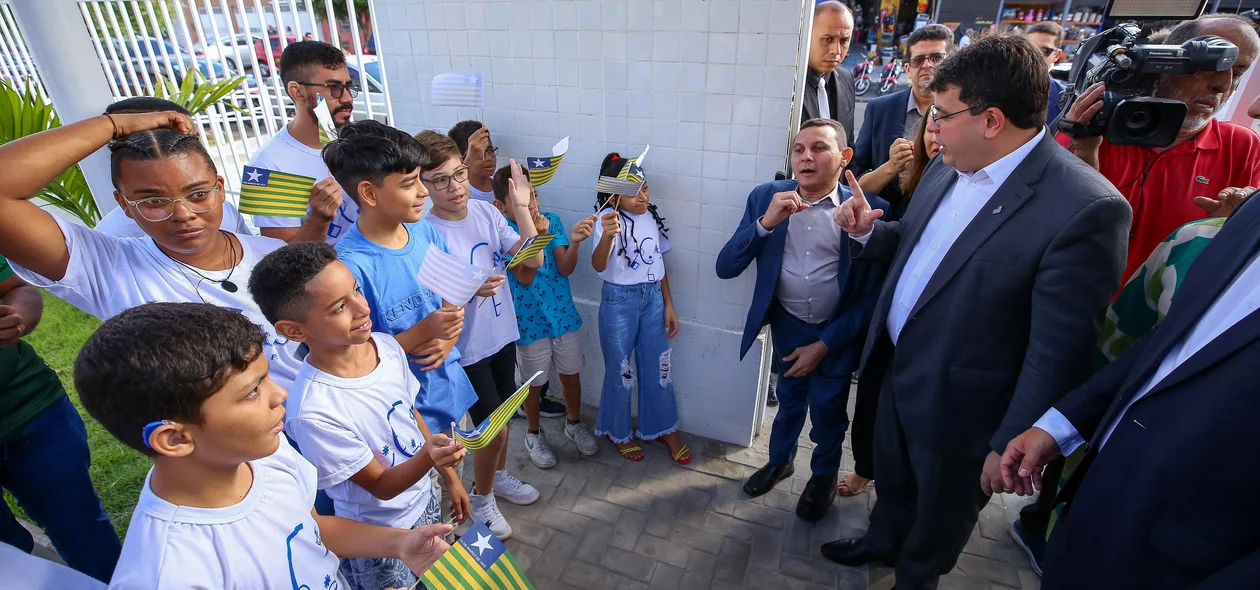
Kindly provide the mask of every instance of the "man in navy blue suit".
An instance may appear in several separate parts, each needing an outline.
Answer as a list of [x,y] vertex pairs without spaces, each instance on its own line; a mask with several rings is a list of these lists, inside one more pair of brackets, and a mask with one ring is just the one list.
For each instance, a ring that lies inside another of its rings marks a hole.
[[717,257],[716,272],[721,279],[736,278],[756,260],[757,280],[743,336],[741,359],[764,326],[770,325],[774,348],[785,354],[778,386],[779,408],[771,431],[769,463],[750,477],[743,490],[752,497],[768,493],[778,481],[793,475],[795,452],[807,412],[812,416],[811,440],[816,444],[810,463],[812,474],[798,501],[797,516],[812,523],[821,519],[833,503],[847,422],[846,410],[850,376],[857,367],[866,328],[887,266],[882,264],[852,261],[844,248],[848,238],[831,219],[836,207],[851,194],[838,180],[851,155],[842,125],[831,119],[806,120],[792,146],[792,167],[796,180],[765,183],[749,194],[744,219]]
[[927,89],[937,67],[954,48],[952,32],[941,24],[931,24],[913,32],[907,40],[907,72],[910,88],[868,102],[861,129],[854,144],[854,157],[849,169],[857,176],[880,168],[895,179],[879,195],[893,204],[893,209],[886,212],[886,221],[899,219],[908,205],[910,195],[902,195],[895,178],[902,170],[889,168],[896,164],[890,162],[890,149],[895,143],[912,142],[922,118],[932,104],[933,93]]
[[[1009,442],[1001,462],[1004,485],[1023,495],[1041,487],[1040,470],[1052,459],[1086,445],[1086,454],[1059,496],[1067,505],[1050,538],[1042,587],[1048,590],[1072,588],[1254,588],[1260,577],[1260,514],[1253,505],[1260,492],[1260,476],[1251,444],[1260,415],[1255,376],[1260,359],[1260,241],[1260,202],[1244,201],[1190,267],[1163,323],[1078,389],[1057,402],[1030,429]],[[1189,488],[1172,483],[1187,473],[1199,483]],[[1186,497],[1186,493],[1209,494],[1210,501]]]

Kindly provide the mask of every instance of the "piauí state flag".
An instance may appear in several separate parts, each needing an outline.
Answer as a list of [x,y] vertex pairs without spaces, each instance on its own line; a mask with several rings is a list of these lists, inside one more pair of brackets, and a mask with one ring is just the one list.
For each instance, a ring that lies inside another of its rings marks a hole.
[[471,73],[450,72],[435,76],[431,83],[431,103],[435,105],[465,107],[483,108],[484,100],[483,78],[481,74]]
[[532,186],[539,187],[553,178],[567,151],[569,144],[569,135],[553,146],[552,155],[548,157],[531,157],[526,159],[526,165]]
[[530,385],[538,376],[542,375],[542,371],[538,371],[531,377],[511,396],[506,400],[474,430],[468,431],[459,429],[456,424],[452,423],[453,433],[455,440],[462,444],[470,451],[479,451],[489,445],[508,422],[525,400],[528,395]]
[[515,560],[504,544],[481,521],[475,521],[468,531],[419,578],[429,590],[533,590],[534,586],[528,581]]
[[239,211],[245,214],[284,217],[304,217],[307,213],[309,197],[315,182],[314,178],[255,167],[246,166],[242,175]]
[[507,264],[508,269],[514,268],[535,255],[542,250],[554,239],[556,234],[548,234],[536,235],[526,240],[518,251]]

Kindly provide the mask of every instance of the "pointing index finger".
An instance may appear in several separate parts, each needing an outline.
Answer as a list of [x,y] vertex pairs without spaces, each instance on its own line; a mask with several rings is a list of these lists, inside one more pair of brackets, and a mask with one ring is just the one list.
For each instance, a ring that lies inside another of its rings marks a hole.
[[852,198],[855,199],[855,206],[866,208],[870,207],[861,188],[855,176],[851,170],[846,170],[845,175],[852,192]]

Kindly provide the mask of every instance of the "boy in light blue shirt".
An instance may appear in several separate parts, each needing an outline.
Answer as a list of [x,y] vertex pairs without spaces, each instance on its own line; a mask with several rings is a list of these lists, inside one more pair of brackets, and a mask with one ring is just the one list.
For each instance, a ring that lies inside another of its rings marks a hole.
[[[590,456],[597,452],[598,444],[580,419],[581,397],[580,371],[584,362],[579,332],[582,322],[573,302],[568,276],[574,271],[578,260],[580,243],[592,235],[594,218],[588,216],[574,225],[571,239],[567,236],[562,221],[555,213],[540,212],[537,191],[532,186],[529,210],[539,234],[556,234],[544,251],[544,262],[530,285],[523,285],[513,274],[508,276],[515,307],[520,338],[517,342],[517,359],[521,376],[543,372],[533,385],[524,406],[528,426],[525,443],[532,462],[541,469],[554,467],[556,460],[540,424],[541,395],[554,363],[563,387],[566,419],[565,436],[575,443],[581,455]],[[506,206],[512,169],[506,166],[496,171],[492,182],[496,208],[503,212],[513,230],[518,229],[514,211]]]

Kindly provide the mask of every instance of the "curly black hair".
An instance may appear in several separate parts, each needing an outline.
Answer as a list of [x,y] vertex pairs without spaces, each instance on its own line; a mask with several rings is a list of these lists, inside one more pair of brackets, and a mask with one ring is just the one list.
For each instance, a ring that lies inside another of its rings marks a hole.
[[[625,253],[629,244],[633,240],[636,253],[639,247],[639,242],[634,232],[634,220],[618,210],[619,215],[627,230],[621,233],[621,242],[617,253],[627,260],[628,265],[633,260]],[[616,177],[628,161],[616,152],[611,152],[605,156],[600,168],[600,176]],[[662,236],[668,236],[668,229],[665,224],[665,219],[659,213],[657,207],[654,203],[649,202],[648,209],[656,223]],[[614,202],[614,196],[610,193],[597,193],[596,211],[597,213]]]
[[364,179],[379,187],[383,179],[391,174],[408,174],[420,167],[425,159],[425,151],[420,142],[409,134],[371,119],[346,124],[338,133],[338,138],[323,147],[322,159],[343,190],[355,203],[359,204],[358,186]]
[[148,161],[189,156],[201,158],[212,173],[217,176],[217,167],[196,134],[185,134],[171,129],[159,128],[135,133],[110,142],[109,146],[111,163],[111,177],[114,188],[118,188],[121,175],[121,164],[125,161]]
[[248,289],[252,297],[270,323],[274,324],[281,320],[304,320],[312,303],[311,294],[306,286],[327,267],[337,260],[337,254],[333,247],[322,241],[290,244],[271,252],[258,262],[249,279]]

